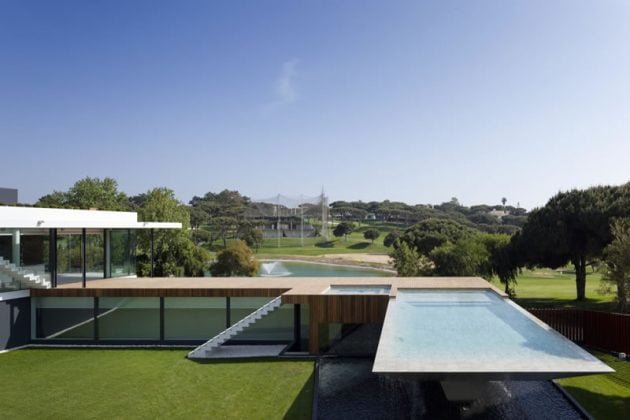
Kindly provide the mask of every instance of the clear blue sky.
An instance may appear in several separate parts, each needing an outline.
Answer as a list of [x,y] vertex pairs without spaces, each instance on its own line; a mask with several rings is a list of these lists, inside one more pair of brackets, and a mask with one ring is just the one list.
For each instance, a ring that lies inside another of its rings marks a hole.
[[498,203],[503,196],[528,208],[542,204],[559,189],[630,181],[630,3],[625,0],[367,1],[57,1],[0,0],[0,186],[19,188],[21,201],[30,202],[55,189],[65,190],[83,176],[114,177],[125,192],[134,195],[155,186],[169,186],[184,201],[206,192],[230,188],[255,198],[276,195],[317,195],[324,185],[331,199],[400,200],[415,203],[438,203],[456,196],[465,204]]

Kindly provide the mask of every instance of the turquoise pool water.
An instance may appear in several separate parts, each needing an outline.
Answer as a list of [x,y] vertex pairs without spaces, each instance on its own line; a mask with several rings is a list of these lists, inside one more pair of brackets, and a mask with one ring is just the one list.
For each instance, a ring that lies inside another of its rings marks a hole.
[[259,275],[272,277],[276,276],[285,277],[389,277],[394,275],[388,272],[374,269],[322,264],[301,262],[285,261],[280,262],[262,262]]
[[389,295],[392,286],[387,285],[331,285],[325,293],[327,294],[344,295]]
[[506,373],[511,373],[510,377],[539,375],[553,377],[572,376],[581,372],[586,373],[611,371],[606,365],[529,314],[517,305],[491,291],[435,290],[399,289],[396,298],[390,301],[377,352],[374,368],[375,372],[434,374],[493,373],[500,377]]

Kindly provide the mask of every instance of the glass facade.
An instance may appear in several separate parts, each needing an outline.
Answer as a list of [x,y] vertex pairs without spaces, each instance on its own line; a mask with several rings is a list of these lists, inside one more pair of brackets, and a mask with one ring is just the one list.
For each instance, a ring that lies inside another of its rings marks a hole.
[[226,298],[222,297],[202,298],[193,298],[164,298],[164,338],[167,340],[206,340],[225,330],[226,326]]
[[[283,305],[278,309],[259,320],[232,339],[232,341],[289,341],[293,340],[294,328],[294,312],[293,305]],[[250,314],[271,300],[270,298],[248,297],[231,298],[230,322],[233,324]]]
[[125,229],[114,229],[109,232],[110,256],[110,262],[109,277],[119,277],[132,276],[136,275],[136,261],[135,257],[136,243],[136,231]]
[[[271,300],[268,298],[230,298],[229,311],[226,297],[197,298],[193,297],[177,298],[163,298],[163,308],[159,298],[111,297],[92,298],[64,297],[32,297],[32,322],[33,340],[65,340],[136,341],[169,341],[204,342],[226,329],[228,317],[232,325]],[[294,305],[283,305],[278,309],[259,320],[232,339],[230,343],[247,342],[293,342],[295,331],[295,319]],[[301,338],[301,348],[306,349],[308,337],[308,305],[302,305],[300,309]]]
[[160,340],[160,298],[103,297],[99,298],[98,321],[98,327],[99,339],[104,340]]
[[[51,264],[49,263],[50,249],[50,237],[48,229],[0,229],[0,256],[6,261],[11,263],[32,274],[38,275],[46,280],[50,280],[50,274]],[[12,274],[11,270],[0,267],[0,292],[16,290],[29,287],[29,285],[24,285],[21,280]]]
[[57,280],[58,284],[63,284],[76,282],[80,282],[82,278],[82,270],[81,245],[82,237],[81,233],[76,230],[72,230],[60,229],[58,232],[56,253],[57,255]]
[[43,298],[40,297],[31,299],[31,305],[32,315],[31,319],[34,324],[32,328],[32,338],[46,340],[61,340],[94,339],[94,299],[81,297],[47,297]]

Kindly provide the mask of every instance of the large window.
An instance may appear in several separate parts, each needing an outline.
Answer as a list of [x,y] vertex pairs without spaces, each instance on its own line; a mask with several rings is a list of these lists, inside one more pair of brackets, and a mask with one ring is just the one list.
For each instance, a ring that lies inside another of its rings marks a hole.
[[200,298],[188,297],[186,298],[164,298],[164,330],[166,340],[206,340],[218,334],[226,328],[226,297]]
[[136,246],[136,234],[135,230],[120,229],[110,230],[110,273],[111,277],[117,277],[134,276],[136,272],[135,250]]
[[[57,284],[78,283],[82,282],[83,276],[82,245],[82,229],[59,229],[57,239]],[[99,229],[88,229],[86,232],[85,255],[85,261],[86,279],[102,279],[105,274],[105,239],[103,230]]]
[[93,305],[94,299],[90,297],[37,297],[31,299],[33,329],[32,327],[32,334],[34,339],[55,340],[64,340],[69,339],[74,340],[81,339],[94,340],[94,314]]
[[[9,261],[31,274],[35,274],[47,280],[50,280],[50,270],[49,257],[50,253],[49,240],[49,229],[0,229],[0,255],[4,260]],[[18,277],[14,276],[7,272],[0,271],[0,291],[16,290],[30,287],[22,283]]]
[[60,229],[58,232],[57,243],[57,278],[58,284],[63,284],[67,283],[80,282],[82,279],[81,238],[81,233],[74,230],[64,230]]
[[[229,299],[230,305],[229,311],[226,297],[163,297],[163,312],[161,312],[160,297],[33,297],[32,302],[32,323],[33,339],[48,340],[155,341],[161,340],[161,325],[164,341],[206,341],[226,329],[228,321],[232,325],[253,312],[268,302],[270,298],[242,297],[233,297]],[[230,342],[293,342],[295,331],[295,306],[290,304],[282,306],[256,322],[234,337]],[[308,307],[304,304],[301,308],[301,326],[302,348],[306,348],[306,342],[308,335]]]
[[[294,320],[293,305],[282,305],[281,307],[268,315],[257,321],[231,340],[235,341],[290,341],[293,339],[294,327]],[[267,298],[260,298],[256,297],[242,298],[231,298],[230,322],[233,324],[250,314],[272,299]]]
[[160,337],[160,305],[159,298],[139,298],[125,297],[121,298],[107,297],[103,297],[99,299],[99,339],[104,340],[158,340]]

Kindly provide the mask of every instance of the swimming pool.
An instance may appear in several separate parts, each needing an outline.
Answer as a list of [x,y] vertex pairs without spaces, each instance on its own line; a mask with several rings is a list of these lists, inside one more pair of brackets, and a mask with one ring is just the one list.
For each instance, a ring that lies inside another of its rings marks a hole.
[[391,285],[331,285],[323,294],[346,295],[388,295],[391,289]]
[[266,261],[261,264],[261,269],[259,275],[263,277],[392,277],[394,273],[377,269],[329,264],[302,262],[300,261]]
[[474,378],[487,380],[500,379],[546,379],[612,371],[609,367],[540,321],[511,301],[490,290],[433,290],[399,289],[396,298],[390,300],[374,364],[374,372],[404,376],[409,375],[438,380],[465,378]]

